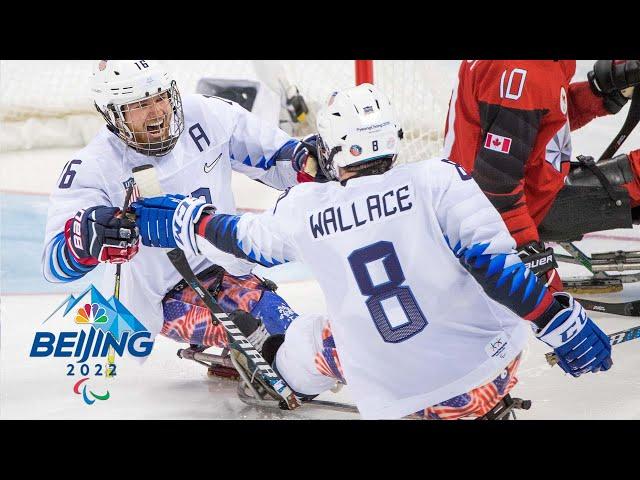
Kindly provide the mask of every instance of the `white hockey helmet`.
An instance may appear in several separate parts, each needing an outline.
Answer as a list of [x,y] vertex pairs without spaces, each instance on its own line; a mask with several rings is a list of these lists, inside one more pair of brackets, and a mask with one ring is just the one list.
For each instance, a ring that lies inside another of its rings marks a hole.
[[379,88],[371,84],[365,83],[358,86],[333,93],[317,114],[318,144],[318,162],[324,174],[329,178],[334,180],[339,178],[338,167],[346,167],[359,165],[390,157],[392,166],[396,159],[402,134],[398,126],[389,100]]
[[[161,156],[169,153],[176,143],[184,128],[184,119],[181,98],[175,81],[158,62],[147,60],[102,60],[96,63],[90,82],[96,108],[106,120],[110,130],[136,151],[152,156]],[[152,100],[157,96],[169,97],[171,108],[165,119],[168,125],[153,126],[158,130],[167,129],[161,139],[141,141],[135,137],[147,137],[140,132],[134,132],[125,120],[124,112],[137,108],[134,102],[140,102],[144,100]]]

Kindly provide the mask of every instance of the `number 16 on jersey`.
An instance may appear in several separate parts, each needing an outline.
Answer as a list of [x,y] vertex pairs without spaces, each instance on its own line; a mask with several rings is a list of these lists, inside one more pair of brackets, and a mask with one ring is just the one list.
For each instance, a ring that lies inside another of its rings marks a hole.
[[[356,250],[349,255],[348,260],[361,293],[367,298],[365,302],[374,323],[384,341],[391,343],[403,342],[424,329],[428,323],[415,298],[409,286],[401,284],[406,280],[393,244],[388,241],[381,241]],[[392,322],[385,308],[396,313]],[[401,309],[404,321],[395,318]],[[386,281],[379,281],[386,276]]]

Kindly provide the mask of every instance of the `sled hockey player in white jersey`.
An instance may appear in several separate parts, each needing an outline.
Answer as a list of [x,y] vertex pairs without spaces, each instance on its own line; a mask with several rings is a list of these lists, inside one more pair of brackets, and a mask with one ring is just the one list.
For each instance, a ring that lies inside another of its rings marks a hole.
[[[231,214],[236,212],[231,186],[232,169],[282,191],[303,179],[310,180],[303,167],[316,161],[301,143],[273,125],[267,124],[237,104],[221,98],[194,94],[181,97],[176,83],[160,64],[143,60],[104,60],[96,63],[91,82],[96,107],[106,120],[106,127],[67,163],[50,198],[42,265],[45,278],[52,282],[72,282],[102,263],[112,264],[105,271],[102,293],[108,296],[114,287],[115,263],[129,262],[122,270],[120,300],[154,335],[159,333],[179,341],[201,346],[226,346],[227,338],[221,325],[212,326],[210,312],[189,288],[185,289],[180,276],[163,252],[144,245],[159,244],[160,240],[144,235],[140,247],[139,233],[133,222],[122,214],[126,191],[133,184],[132,169],[145,164],[153,164],[165,192],[203,198],[217,205],[219,211]],[[244,311],[260,318],[270,334],[282,333],[296,315],[274,291],[273,284],[250,274],[254,264],[220,252],[209,257],[188,255],[190,266],[227,312]],[[168,232],[161,232],[162,239],[166,240]]]
[[[574,376],[608,370],[612,365],[609,338],[588,318],[583,308],[567,293],[550,294],[545,285],[519,260],[513,240],[500,216],[471,177],[458,164],[439,158],[394,167],[400,135],[387,98],[373,85],[365,84],[333,94],[318,116],[318,160],[323,173],[337,182],[300,184],[284,193],[273,209],[261,214],[228,215],[197,199],[182,199],[173,216],[173,235],[178,246],[192,255],[212,256],[217,249],[269,266],[293,260],[305,261],[316,277],[326,298],[328,318],[318,315],[302,315],[284,334],[267,338],[261,352],[291,388],[305,399],[332,388],[336,378],[345,381],[363,419],[391,419],[416,414],[426,418],[482,417],[496,406],[516,383],[515,372],[531,326],[537,338],[553,347],[563,370]],[[172,199],[160,197],[143,201],[138,208],[140,229],[149,228],[144,215],[161,215],[160,202]]]

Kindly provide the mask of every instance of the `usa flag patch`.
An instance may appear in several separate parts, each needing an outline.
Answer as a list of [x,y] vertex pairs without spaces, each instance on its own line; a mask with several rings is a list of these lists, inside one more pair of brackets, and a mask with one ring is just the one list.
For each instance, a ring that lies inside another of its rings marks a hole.
[[511,138],[505,137],[490,133],[487,133],[484,145],[485,148],[507,154],[509,153],[512,140]]

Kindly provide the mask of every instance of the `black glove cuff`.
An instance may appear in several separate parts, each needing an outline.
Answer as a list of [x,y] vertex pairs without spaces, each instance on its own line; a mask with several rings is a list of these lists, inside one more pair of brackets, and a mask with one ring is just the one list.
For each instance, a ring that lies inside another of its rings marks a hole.
[[597,81],[595,77],[595,72],[592,70],[587,73],[588,84],[589,83],[591,90],[593,94],[599,97],[603,97],[604,95],[600,87],[597,83]]
[[553,269],[558,267],[557,261],[555,259],[553,249],[550,247],[545,248],[543,244],[539,242],[531,242],[518,248],[518,254],[524,264],[538,277]]

